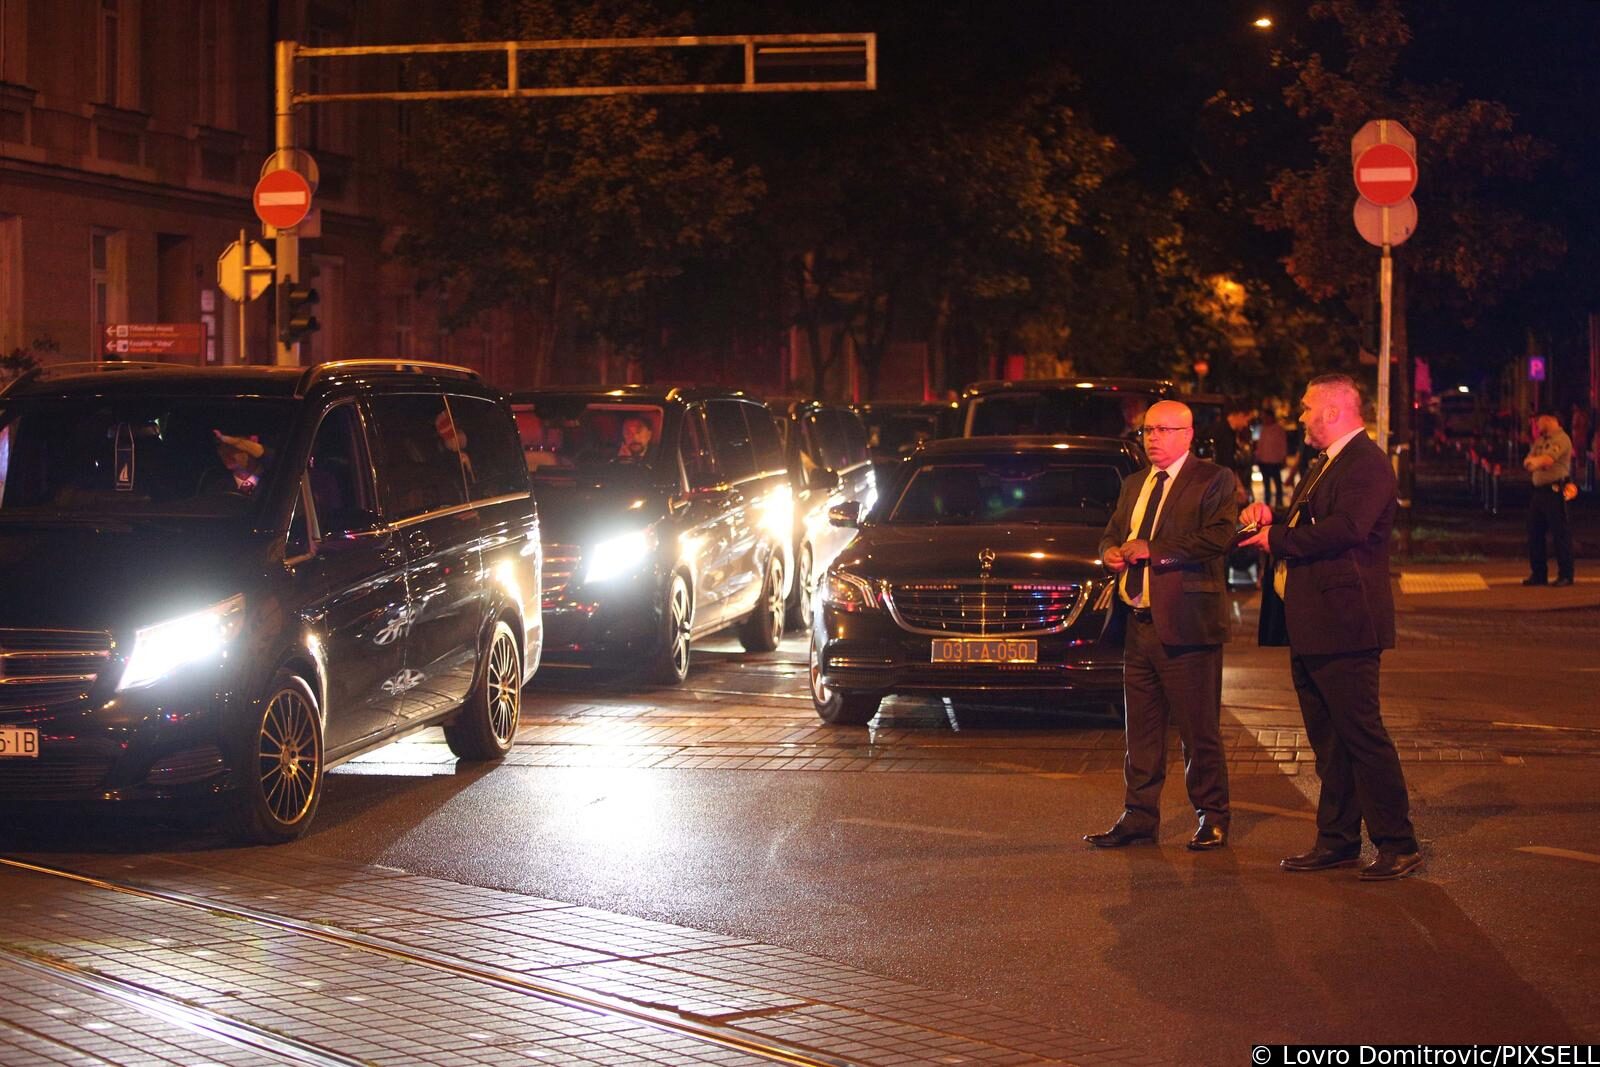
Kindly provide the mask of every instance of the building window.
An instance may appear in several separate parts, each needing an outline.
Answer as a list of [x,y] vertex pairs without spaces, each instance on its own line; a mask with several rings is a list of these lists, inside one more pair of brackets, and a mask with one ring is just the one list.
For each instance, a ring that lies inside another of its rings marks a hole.
[[121,106],[120,90],[121,16],[118,0],[100,0],[99,50],[100,68],[100,99],[110,106]]
[[22,276],[21,217],[14,215],[0,215],[0,355],[5,355],[28,344],[30,339],[26,337],[22,317]]
[[90,308],[91,334],[88,340],[90,357],[97,360],[106,354],[107,326],[127,322],[126,265],[126,241],[123,232],[96,228],[91,233],[90,264]]

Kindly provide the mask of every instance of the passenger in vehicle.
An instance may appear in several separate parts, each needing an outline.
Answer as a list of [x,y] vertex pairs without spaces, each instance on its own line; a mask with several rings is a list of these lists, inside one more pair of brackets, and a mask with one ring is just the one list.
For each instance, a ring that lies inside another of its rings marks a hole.
[[623,419],[621,427],[621,441],[616,458],[625,462],[641,462],[647,458],[653,441],[653,433],[647,420],[639,416],[629,416]]
[[228,435],[214,428],[217,456],[223,467],[223,473],[211,468],[202,475],[201,491],[228,491],[248,496],[253,494],[258,486],[264,469],[265,447],[256,438]]

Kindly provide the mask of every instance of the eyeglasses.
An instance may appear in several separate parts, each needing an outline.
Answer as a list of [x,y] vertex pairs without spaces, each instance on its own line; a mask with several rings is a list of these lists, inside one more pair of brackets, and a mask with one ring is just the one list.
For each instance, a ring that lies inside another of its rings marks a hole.
[[1192,426],[1173,426],[1147,425],[1141,429],[1141,433],[1147,435],[1169,435],[1192,430]]

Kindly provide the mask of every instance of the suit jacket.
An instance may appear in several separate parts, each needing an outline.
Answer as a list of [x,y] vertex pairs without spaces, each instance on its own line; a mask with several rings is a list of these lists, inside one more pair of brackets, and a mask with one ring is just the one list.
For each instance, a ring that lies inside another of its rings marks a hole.
[[[1324,655],[1395,647],[1394,605],[1389,573],[1389,539],[1397,507],[1396,479],[1387,455],[1363,433],[1352,439],[1333,459],[1312,488],[1294,529],[1278,518],[1269,529],[1270,559],[1263,591],[1259,634],[1262,645],[1289,645],[1296,654]],[[1271,585],[1271,571],[1280,558],[1288,563],[1284,596],[1279,598]]]
[[[1224,559],[1233,539],[1239,509],[1234,490],[1234,472],[1191,454],[1166,492],[1158,523],[1150,540],[1151,555],[1147,576],[1152,614],[1161,642],[1178,646],[1222,644],[1228,637]],[[1101,554],[1135,536],[1130,521],[1142,487],[1151,470],[1147,465],[1124,480],[1116,508],[1099,543]],[[1113,600],[1112,626],[1123,626],[1127,607],[1118,593]]]

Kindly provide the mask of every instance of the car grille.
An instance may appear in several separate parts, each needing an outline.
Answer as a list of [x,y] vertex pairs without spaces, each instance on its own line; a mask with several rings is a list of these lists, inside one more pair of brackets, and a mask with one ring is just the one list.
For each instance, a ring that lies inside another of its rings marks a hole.
[[11,758],[0,760],[0,795],[10,794],[43,795],[77,792],[96,788],[104,782],[113,762],[109,756],[54,758],[44,755],[37,758]]
[[1084,587],[1077,583],[1009,583],[978,581],[974,582],[908,583],[891,585],[885,598],[892,616],[902,628],[915,633],[987,636],[1059,633],[1074,623],[1081,609]]
[[545,607],[552,607],[559,604],[580,562],[581,548],[577,545],[556,543],[544,545],[542,588],[542,602]]
[[29,630],[0,629],[0,710],[42,709],[81,699],[87,694],[110,659],[112,643],[109,633],[94,631]]

